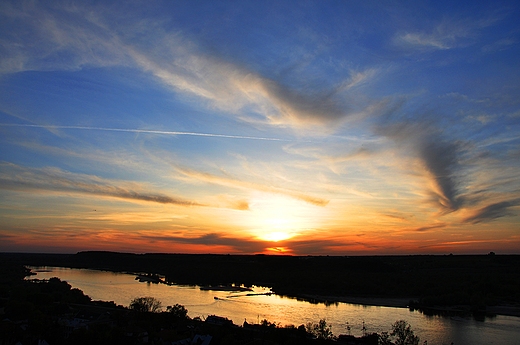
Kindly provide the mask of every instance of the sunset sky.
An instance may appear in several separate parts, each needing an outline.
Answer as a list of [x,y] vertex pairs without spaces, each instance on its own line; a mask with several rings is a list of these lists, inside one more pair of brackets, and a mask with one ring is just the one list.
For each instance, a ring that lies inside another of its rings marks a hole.
[[520,3],[514,1],[5,1],[0,1],[0,251],[73,253],[84,250],[185,253],[280,253],[297,255],[454,254],[520,253]]

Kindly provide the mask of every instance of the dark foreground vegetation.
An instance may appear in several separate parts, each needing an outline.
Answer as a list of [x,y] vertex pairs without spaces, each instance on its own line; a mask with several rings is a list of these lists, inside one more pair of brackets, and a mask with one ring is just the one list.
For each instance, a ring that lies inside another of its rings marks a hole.
[[14,260],[22,265],[45,266],[55,266],[98,269],[123,272],[141,272],[163,275],[168,283],[195,285],[228,285],[232,284],[249,286],[256,285],[271,287],[276,294],[305,299],[311,301],[329,303],[347,301],[351,298],[400,298],[406,301],[406,305],[432,313],[454,312],[479,313],[498,313],[520,316],[520,255],[466,255],[378,256],[343,257],[333,256],[277,256],[255,255],[199,255],[177,254],[136,254],[105,252],[81,252],[73,255],[45,254],[1,254],[3,259]]
[[183,306],[178,304],[164,308],[159,301],[152,297],[140,297],[133,300],[128,308],[104,301],[93,301],[80,290],[57,278],[46,280],[25,280],[31,271],[16,262],[4,257],[0,264],[0,344],[99,344],[166,344],[170,345],[193,344],[215,345],[224,344],[371,344],[388,344],[417,345],[420,341],[406,321],[400,320],[391,325],[389,332],[366,334],[361,338],[348,335],[333,336],[330,327],[325,320],[298,326],[280,326],[265,320],[257,324],[234,325],[230,320],[217,316],[209,316],[204,320],[197,318],[192,319],[187,316],[188,312]]

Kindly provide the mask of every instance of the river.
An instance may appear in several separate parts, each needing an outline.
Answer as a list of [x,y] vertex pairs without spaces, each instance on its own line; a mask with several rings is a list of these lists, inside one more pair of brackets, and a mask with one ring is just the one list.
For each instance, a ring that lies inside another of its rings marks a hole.
[[[57,277],[69,283],[72,287],[80,289],[94,300],[113,301],[117,304],[128,306],[134,297],[152,296],[159,299],[164,307],[178,303],[186,307],[189,316],[205,318],[209,315],[217,315],[229,318],[239,326],[246,320],[250,323],[256,323],[265,319],[281,325],[300,325],[325,319],[330,324],[335,335],[348,334],[347,325],[352,335],[361,336],[365,327],[367,333],[390,331],[392,323],[398,320],[406,320],[421,339],[421,345],[426,340],[428,345],[445,344],[520,344],[520,317],[498,315],[481,321],[468,317],[454,317],[428,316],[418,311],[412,311],[406,308],[379,307],[340,303],[330,305],[316,304],[276,295],[263,295],[247,296],[245,292],[209,291],[191,286],[171,286],[163,284],[141,283],[135,280],[135,275],[94,270],[51,267],[30,267],[37,275],[30,278],[43,279]],[[270,289],[262,287],[254,287],[254,293],[267,293]]]

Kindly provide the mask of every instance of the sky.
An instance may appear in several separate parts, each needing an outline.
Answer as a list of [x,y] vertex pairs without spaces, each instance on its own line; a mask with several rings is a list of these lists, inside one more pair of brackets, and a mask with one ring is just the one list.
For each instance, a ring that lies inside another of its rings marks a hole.
[[514,1],[21,1],[0,1],[0,251],[70,253],[86,250],[105,250],[127,252],[329,255],[464,254],[520,254],[520,3]]

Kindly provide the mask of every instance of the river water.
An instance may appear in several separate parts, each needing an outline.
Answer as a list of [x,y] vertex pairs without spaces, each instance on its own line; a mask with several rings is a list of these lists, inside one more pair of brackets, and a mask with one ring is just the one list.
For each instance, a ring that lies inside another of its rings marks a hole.
[[[248,296],[243,292],[207,291],[191,286],[171,286],[163,284],[139,283],[134,275],[94,270],[51,267],[30,267],[37,275],[30,278],[43,279],[57,277],[69,283],[72,287],[80,289],[94,300],[113,301],[117,304],[128,306],[133,298],[138,297],[151,296],[159,299],[164,307],[178,303],[186,307],[189,316],[205,318],[209,315],[216,315],[230,318],[235,324],[240,325],[246,320],[250,323],[256,323],[266,319],[281,325],[300,325],[325,319],[330,324],[335,335],[348,334],[347,325],[352,335],[361,336],[365,327],[367,333],[390,331],[392,323],[398,320],[406,320],[421,340],[420,345],[426,340],[428,345],[443,344],[520,344],[520,318],[500,315],[480,321],[467,317],[453,317],[427,316],[418,311],[411,311],[405,308],[380,307],[341,303],[331,305],[315,304],[275,295],[264,295]],[[255,294],[269,292],[268,288],[254,287]]]

